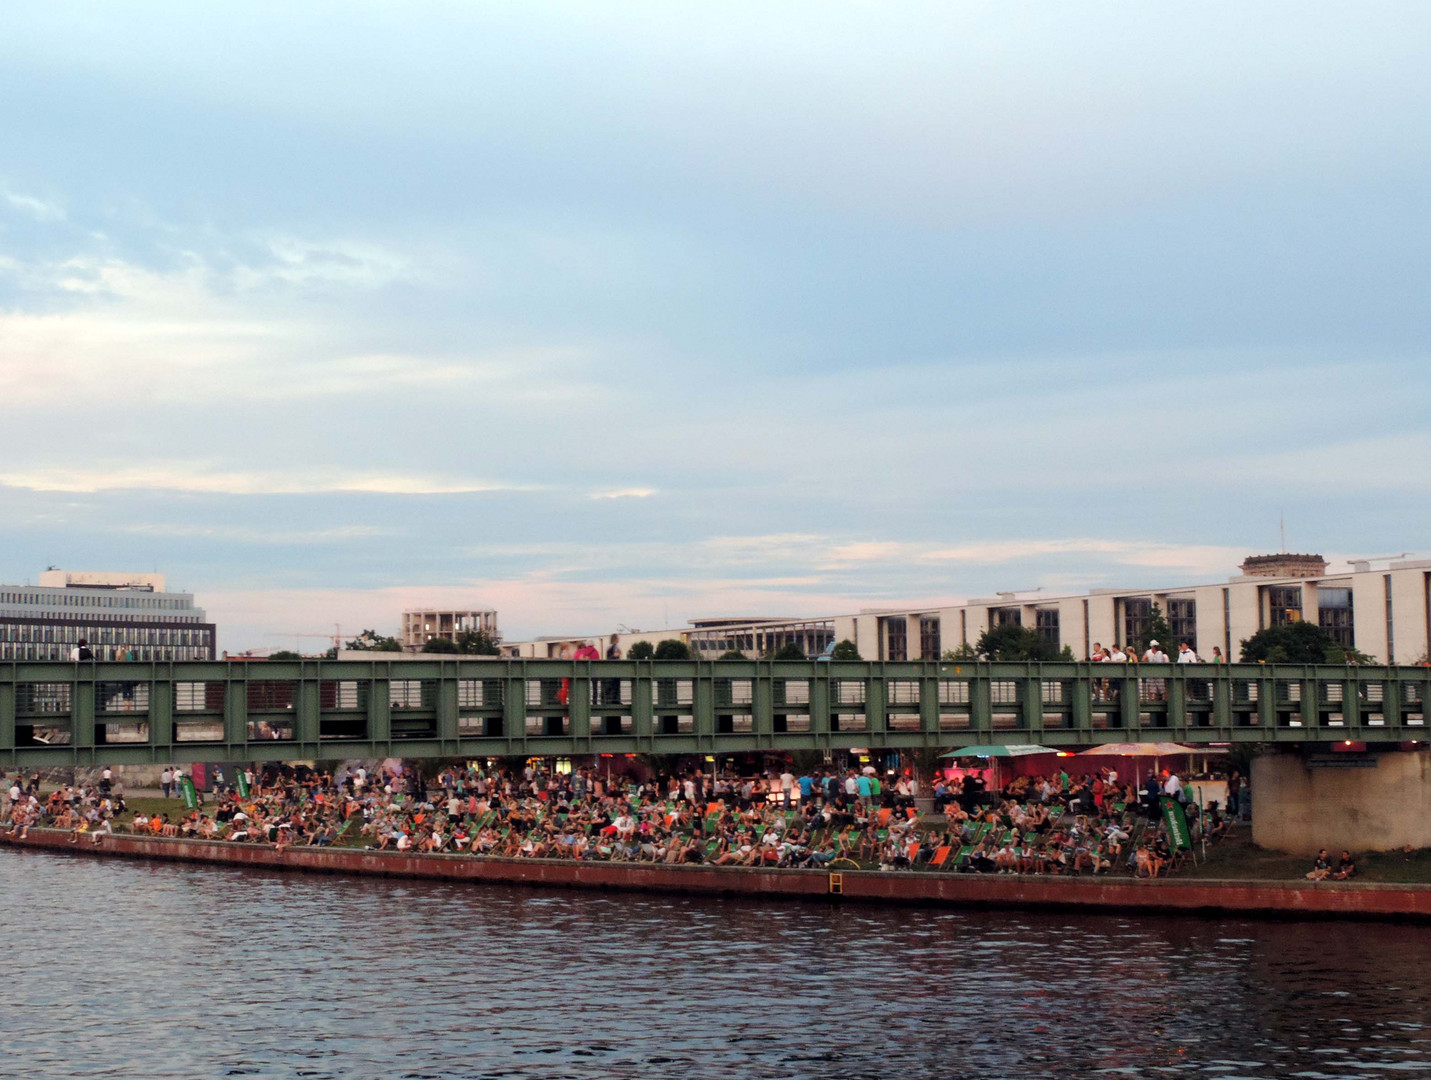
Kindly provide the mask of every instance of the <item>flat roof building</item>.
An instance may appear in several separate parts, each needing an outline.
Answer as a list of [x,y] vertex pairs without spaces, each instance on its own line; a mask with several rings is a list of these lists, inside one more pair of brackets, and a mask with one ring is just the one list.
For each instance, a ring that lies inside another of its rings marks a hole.
[[429,640],[444,638],[455,642],[466,633],[484,633],[496,640],[500,640],[496,610],[453,610],[422,609],[403,611],[399,640],[405,651],[420,652]]
[[606,653],[613,640],[623,657],[637,641],[682,640],[702,659],[713,659],[732,649],[757,659],[793,641],[812,658],[836,641],[851,640],[865,659],[897,661],[936,660],[965,643],[972,646],[983,632],[1010,622],[1033,629],[1080,660],[1089,658],[1095,643],[1126,645],[1143,641],[1156,604],[1168,624],[1170,640],[1162,643],[1171,656],[1184,639],[1206,660],[1216,647],[1230,662],[1239,659],[1241,642],[1266,627],[1304,620],[1320,626],[1335,642],[1385,663],[1412,663],[1431,658],[1431,560],[1391,561],[1376,569],[1366,560],[1350,562],[1347,571],[1333,571],[1322,556],[1280,553],[1246,558],[1239,575],[1211,584],[1135,589],[1108,588],[1065,594],[1007,592],[958,604],[871,610],[821,618],[715,618],[694,620],[686,627],[642,632],[625,628],[599,635],[546,637],[504,644],[503,656],[560,659],[590,641]]
[[613,642],[623,658],[634,644],[644,641],[654,645],[665,639],[681,640],[700,659],[715,659],[729,651],[740,651],[753,660],[771,655],[787,644],[797,644],[808,657],[816,657],[835,642],[835,619],[831,617],[805,619],[770,617],[745,618],[724,617],[693,620],[685,627],[646,631],[623,628],[609,633],[585,636],[553,636],[503,644],[502,655],[516,658],[567,658],[587,642],[597,646],[605,656]]
[[39,585],[0,585],[0,660],[68,660],[78,642],[85,639],[97,660],[131,659],[145,661],[214,659],[215,651],[215,626],[195,604],[192,594],[167,592],[163,575],[64,571],[52,569],[42,573]]
[[1382,663],[1413,663],[1431,656],[1431,560],[1391,562],[1377,570],[1364,561],[1350,563],[1348,572],[1333,572],[1319,555],[1250,556],[1242,565],[1243,574],[1215,584],[1145,589],[1099,589],[1068,595],[1011,592],[948,606],[867,612],[835,618],[837,640],[850,639],[868,660],[934,660],[966,643],[972,646],[983,632],[1009,622],[1034,629],[1059,648],[1068,647],[1076,659],[1087,659],[1095,643],[1125,645],[1142,641],[1155,604],[1168,622],[1172,641],[1162,643],[1172,655],[1179,641],[1186,640],[1203,659],[1217,647],[1228,660],[1238,660],[1241,642],[1266,627],[1297,621],[1313,622],[1344,647],[1354,648]]

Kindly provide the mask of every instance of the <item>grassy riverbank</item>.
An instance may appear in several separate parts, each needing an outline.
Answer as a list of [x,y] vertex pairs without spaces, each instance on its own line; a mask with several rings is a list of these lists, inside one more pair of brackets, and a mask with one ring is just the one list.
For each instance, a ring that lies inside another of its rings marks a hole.
[[[1302,880],[1311,867],[1312,859],[1301,855],[1290,855],[1262,850],[1252,844],[1250,827],[1243,827],[1235,831],[1209,851],[1209,861],[1178,871],[1177,879],[1210,880],[1250,880],[1289,881]],[[1374,853],[1353,852],[1358,868],[1355,880],[1385,883],[1431,884],[1431,849],[1418,849],[1407,853],[1399,851]],[[1332,851],[1333,861],[1341,853]]]

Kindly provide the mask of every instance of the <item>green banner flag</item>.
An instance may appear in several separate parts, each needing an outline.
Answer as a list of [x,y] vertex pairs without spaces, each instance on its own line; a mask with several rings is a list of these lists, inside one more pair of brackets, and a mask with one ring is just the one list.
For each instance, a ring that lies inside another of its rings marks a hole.
[[237,790],[240,797],[246,798],[249,796],[250,790],[246,774],[246,770],[242,768],[236,769]]
[[185,807],[190,810],[198,809],[199,803],[196,790],[192,779],[188,776],[183,776],[180,781],[180,790]]
[[1174,851],[1181,849],[1191,850],[1192,846],[1190,832],[1183,807],[1174,797],[1163,795],[1161,799],[1161,806],[1171,845]]

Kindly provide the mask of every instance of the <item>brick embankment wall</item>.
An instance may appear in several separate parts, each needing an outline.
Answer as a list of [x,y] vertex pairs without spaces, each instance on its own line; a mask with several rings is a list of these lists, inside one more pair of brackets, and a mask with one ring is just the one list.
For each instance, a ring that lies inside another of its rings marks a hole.
[[1431,886],[1342,883],[1098,879],[847,871],[835,875],[822,871],[485,858],[325,848],[277,849],[268,845],[191,841],[157,837],[105,836],[97,846],[86,836],[71,844],[67,833],[34,829],[18,846],[94,856],[154,859],[309,872],[435,879],[534,886],[777,898],[798,898],[929,906],[1104,911],[1132,911],[1299,917],[1389,918],[1431,920]]

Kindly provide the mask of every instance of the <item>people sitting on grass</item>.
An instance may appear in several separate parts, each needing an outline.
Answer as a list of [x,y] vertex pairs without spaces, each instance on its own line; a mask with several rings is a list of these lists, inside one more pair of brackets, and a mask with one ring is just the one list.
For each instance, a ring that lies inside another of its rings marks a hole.
[[[290,847],[358,847],[426,856],[466,856],[782,868],[865,867],[999,874],[1101,875],[1119,872],[1154,878],[1166,873],[1172,861],[1162,825],[1138,805],[1139,792],[1108,775],[1017,777],[1000,790],[988,790],[982,781],[942,784],[945,820],[925,820],[915,807],[916,788],[907,781],[876,785],[864,770],[814,770],[794,784],[699,775],[663,776],[649,782],[604,778],[591,768],[560,776],[530,766],[521,771],[467,768],[444,769],[433,781],[400,769],[343,769],[338,775],[272,766],[254,776],[248,795],[229,790],[197,810],[135,814],[126,829],[138,835]],[[94,837],[122,829],[118,798],[89,789],[60,793],[44,802],[23,793],[12,814],[12,836],[38,821]],[[1194,808],[1188,809],[1195,836],[1202,827]]]

